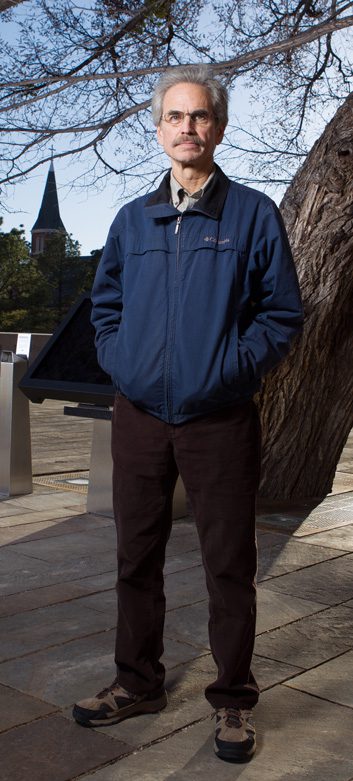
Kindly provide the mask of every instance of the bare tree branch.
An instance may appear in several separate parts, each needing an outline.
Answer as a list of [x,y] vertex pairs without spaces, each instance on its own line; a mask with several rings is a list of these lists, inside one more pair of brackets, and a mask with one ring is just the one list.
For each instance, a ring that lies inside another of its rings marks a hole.
[[[247,52],[249,53],[215,63],[210,63],[210,67],[219,75],[239,73],[247,64],[259,63],[264,60],[302,47],[332,32],[353,26],[353,15],[338,19],[332,19],[324,23],[316,25],[308,30],[298,34],[294,39],[291,34],[287,39]],[[24,79],[20,81],[14,81],[0,82],[0,88],[15,88],[32,86],[39,89],[62,81],[66,82],[56,91],[48,92],[23,104],[19,103],[11,107],[17,109],[23,106],[48,97],[68,87],[81,82],[128,78],[132,79],[161,73],[165,69],[165,65],[145,68],[140,68],[124,71],[116,71],[75,76],[73,71],[56,77],[35,79]],[[98,57],[97,53],[78,67],[81,68]],[[347,6],[353,6],[350,2]]]
[[[22,12],[18,21],[19,35],[18,46],[3,42],[0,52],[3,64],[0,85],[0,185],[19,180],[48,159],[47,145],[56,138],[57,151],[54,156],[66,157],[87,154],[87,170],[94,168],[96,179],[106,175],[122,176],[144,152],[147,137],[152,144],[148,114],[150,95],[157,77],[166,67],[200,60],[208,62],[215,74],[231,88],[246,78],[252,98],[263,107],[254,113],[254,128],[247,127],[248,136],[244,143],[230,139],[229,147],[236,148],[248,172],[237,171],[238,177],[262,181],[268,179],[288,181],[306,151],[305,135],[308,121],[320,107],[345,99],[353,78],[352,50],[353,2],[290,0],[283,4],[268,0],[241,0],[220,4],[214,0],[180,0],[97,0],[89,9],[65,0],[32,0],[30,18]],[[347,35],[347,49],[335,44],[341,35]],[[247,146],[252,135],[258,139],[253,148]],[[208,16],[212,38],[205,29],[205,20]]]

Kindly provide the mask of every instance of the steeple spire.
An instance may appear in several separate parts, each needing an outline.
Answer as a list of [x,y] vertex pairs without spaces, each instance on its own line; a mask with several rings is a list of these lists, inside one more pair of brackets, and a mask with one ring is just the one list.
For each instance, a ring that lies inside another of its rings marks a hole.
[[56,183],[53,158],[53,146],[51,153],[51,161],[48,174],[43,197],[37,220],[32,229],[32,254],[37,255],[44,251],[46,240],[54,233],[66,234],[66,230],[60,216],[59,206]]
[[51,151],[51,162],[50,166],[49,171],[54,171],[54,147],[53,145],[50,147]]

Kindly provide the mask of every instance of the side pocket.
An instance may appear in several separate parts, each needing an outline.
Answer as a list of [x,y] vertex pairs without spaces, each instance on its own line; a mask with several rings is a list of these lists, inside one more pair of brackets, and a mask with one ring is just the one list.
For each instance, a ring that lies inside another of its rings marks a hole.
[[117,360],[117,352],[118,332],[113,332],[104,339],[101,344],[97,344],[97,359],[100,366],[111,378],[115,386],[118,387],[117,368],[118,363]]

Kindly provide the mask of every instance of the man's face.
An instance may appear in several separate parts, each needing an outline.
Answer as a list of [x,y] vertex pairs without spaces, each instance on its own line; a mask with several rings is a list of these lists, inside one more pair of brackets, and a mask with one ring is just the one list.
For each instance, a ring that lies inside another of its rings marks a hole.
[[[188,166],[207,171],[212,167],[214,149],[222,140],[225,128],[217,126],[212,111],[212,107],[208,92],[205,88],[197,84],[182,82],[168,89],[164,98],[162,115],[172,111],[180,111],[185,113],[184,119],[178,126],[174,126],[162,119],[157,129],[157,138],[172,162],[179,163],[184,167]],[[206,110],[209,114],[209,121],[203,125],[194,123],[189,115],[197,110]]]

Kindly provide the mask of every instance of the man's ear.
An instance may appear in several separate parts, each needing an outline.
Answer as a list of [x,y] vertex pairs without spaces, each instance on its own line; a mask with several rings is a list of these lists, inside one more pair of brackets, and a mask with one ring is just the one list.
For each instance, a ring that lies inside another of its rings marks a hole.
[[159,144],[163,146],[163,132],[160,125],[158,125],[157,128],[157,139]]
[[223,139],[225,131],[225,127],[221,126],[217,126],[216,129],[216,143],[217,145],[221,143]]

